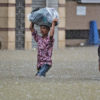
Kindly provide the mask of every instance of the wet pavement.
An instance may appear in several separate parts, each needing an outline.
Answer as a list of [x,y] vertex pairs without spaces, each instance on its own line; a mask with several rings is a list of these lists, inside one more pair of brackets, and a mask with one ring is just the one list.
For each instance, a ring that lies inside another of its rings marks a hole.
[[98,61],[97,50],[97,46],[92,46],[94,47],[71,47],[64,49],[62,49],[54,50],[52,58],[53,59],[53,63],[52,67],[48,73],[47,74],[46,78],[36,78],[35,75],[36,71],[36,67],[37,51],[32,50],[28,51],[8,51],[4,50],[0,51],[0,100],[100,100],[100,73],[98,70]]

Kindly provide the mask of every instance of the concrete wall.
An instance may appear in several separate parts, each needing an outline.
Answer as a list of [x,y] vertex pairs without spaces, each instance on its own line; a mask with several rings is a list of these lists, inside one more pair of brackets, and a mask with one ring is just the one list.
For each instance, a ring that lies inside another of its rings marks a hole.
[[16,26],[16,10],[15,6],[16,0],[8,0],[8,49],[11,50],[15,50],[15,38],[16,30],[15,32]]
[[[59,49],[60,48],[64,48],[66,44],[66,43],[71,44],[77,44],[82,42],[86,42],[86,40],[78,40],[80,39],[72,40],[65,40],[66,30],[89,30],[89,22],[92,20],[96,20],[98,25],[98,29],[100,29],[100,4],[80,4],[74,1],[58,0],[58,6],[59,18],[58,35],[58,37],[56,33],[56,48],[58,44]],[[0,0],[0,33],[0,49],[9,49],[13,50],[16,49],[15,46],[16,38],[15,40],[16,30],[15,32],[16,26],[16,7],[15,9],[16,0]],[[29,29],[30,22],[28,20],[27,15],[31,12],[32,8],[32,0],[25,0],[25,49],[32,49],[32,38],[31,33]],[[76,10],[77,6],[82,6],[86,7],[86,16],[80,16],[76,15]],[[47,0],[45,4],[51,7],[53,7],[57,8],[57,4],[56,6],[51,5],[53,4],[49,1]],[[54,2],[53,5],[55,2],[53,1],[51,2]],[[39,4],[38,2],[37,4]],[[34,6],[35,8],[35,5]]]
[[58,33],[58,47],[61,48],[65,48],[65,32],[66,28],[65,30],[66,25],[66,21],[65,23],[66,17],[66,0],[59,0],[59,5],[58,3],[59,9],[58,7],[59,15],[59,20]]
[[[71,1],[67,1],[66,4],[66,29],[74,29],[78,30],[76,29],[81,30],[85,30],[89,29],[89,22],[92,20],[96,20],[98,25],[99,30],[100,28],[100,4],[80,4],[76,2]],[[76,10],[77,6],[82,6],[86,7],[86,16],[80,16],[76,15]]]
[[15,0],[0,0],[0,13],[1,11],[0,16],[0,37],[1,47],[0,48],[3,49],[15,49]]
[[8,33],[7,29],[8,25],[8,9],[7,4],[8,0],[0,0],[0,40],[1,44],[0,42],[1,46],[0,48],[2,49],[6,48],[7,49]]
[[[16,5],[15,7],[16,0],[0,0],[0,13],[1,11],[0,16],[0,43],[1,41],[0,46],[1,46],[0,49],[6,49],[13,50],[17,49],[15,47],[16,43],[15,45],[16,39],[16,30],[15,32],[16,26]],[[29,24],[30,24],[28,20],[27,15],[31,12],[32,8],[32,0],[25,0],[25,4],[26,2],[25,7],[25,49],[31,49],[32,47],[32,39],[31,34],[29,30]]]
[[[66,30],[80,30],[84,31],[80,34],[84,34],[85,33],[84,30],[89,30],[89,27],[90,21],[95,20],[97,21],[98,29],[100,29],[100,12],[99,14],[100,10],[100,4],[84,4],[78,3],[75,1],[66,1],[66,21],[65,19],[66,23]],[[76,45],[80,45],[82,43],[87,44],[88,40],[89,39],[67,39],[66,41],[66,45],[73,45],[71,46]],[[77,6],[86,7],[86,15],[77,15]],[[87,34],[89,34],[88,32]],[[67,33],[66,34],[67,36]]]
[[26,50],[29,49],[27,50],[32,49],[32,36],[30,31],[29,28],[30,23],[27,17],[28,15],[32,10],[32,0],[25,0],[25,48]]

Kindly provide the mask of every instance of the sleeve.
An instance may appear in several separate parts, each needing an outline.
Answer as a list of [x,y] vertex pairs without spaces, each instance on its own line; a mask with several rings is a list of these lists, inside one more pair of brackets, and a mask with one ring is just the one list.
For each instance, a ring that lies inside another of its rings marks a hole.
[[36,29],[33,33],[32,31],[32,36],[33,36],[36,42],[38,42],[38,40],[39,34],[38,36]]
[[50,47],[53,46],[54,42],[54,38],[52,37],[53,38],[49,37],[48,42]]

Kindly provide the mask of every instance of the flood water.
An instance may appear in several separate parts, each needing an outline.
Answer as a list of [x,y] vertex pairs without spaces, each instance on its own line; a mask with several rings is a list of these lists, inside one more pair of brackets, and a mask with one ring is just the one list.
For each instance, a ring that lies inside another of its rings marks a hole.
[[53,59],[53,63],[52,67],[47,74],[48,75],[44,78],[36,78],[35,75],[36,71],[37,55],[37,51],[32,50],[28,51],[11,51],[1,50],[0,53],[0,100],[100,100],[100,73],[98,70],[98,63],[97,46],[92,46],[94,47],[71,47],[63,49],[54,50],[52,58]]

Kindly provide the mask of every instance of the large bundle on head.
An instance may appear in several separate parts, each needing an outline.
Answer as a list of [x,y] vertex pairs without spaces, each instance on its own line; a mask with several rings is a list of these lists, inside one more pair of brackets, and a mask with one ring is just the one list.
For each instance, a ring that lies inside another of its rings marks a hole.
[[[42,8],[40,9],[36,9],[32,11],[29,17],[29,20],[35,24],[40,25],[38,26],[45,25],[47,25],[45,26],[51,27],[53,19],[57,18],[58,20],[59,18],[57,11],[53,8]],[[55,24],[58,25],[58,22]]]

